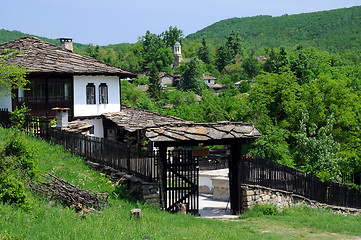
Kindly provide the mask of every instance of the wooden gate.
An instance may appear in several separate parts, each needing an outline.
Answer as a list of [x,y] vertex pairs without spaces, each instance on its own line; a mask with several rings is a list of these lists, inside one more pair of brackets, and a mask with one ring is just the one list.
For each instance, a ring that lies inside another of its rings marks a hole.
[[164,185],[164,192],[163,192],[165,201],[164,205],[166,210],[172,212],[183,211],[182,207],[186,207],[188,213],[195,215],[199,215],[199,201],[198,190],[199,168],[198,161],[197,157],[192,157],[192,149],[186,149],[184,150],[178,150],[168,151],[166,163],[164,167],[164,177],[163,181]]

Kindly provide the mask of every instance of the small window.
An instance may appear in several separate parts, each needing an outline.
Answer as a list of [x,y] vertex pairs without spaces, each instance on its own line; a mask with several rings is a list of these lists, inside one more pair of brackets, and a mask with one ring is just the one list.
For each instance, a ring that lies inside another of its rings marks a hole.
[[24,90],[22,89],[18,89],[18,102],[24,102],[25,100]]
[[106,84],[105,83],[101,83],[99,87],[99,104],[108,104],[108,89]]
[[87,104],[96,104],[95,97],[95,85],[92,83],[88,83],[86,87],[86,100]]

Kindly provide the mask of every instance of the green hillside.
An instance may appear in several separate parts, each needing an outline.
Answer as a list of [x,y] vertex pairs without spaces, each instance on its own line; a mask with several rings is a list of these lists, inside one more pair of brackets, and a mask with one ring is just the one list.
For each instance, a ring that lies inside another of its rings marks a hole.
[[218,42],[233,30],[239,32],[243,37],[246,44],[257,50],[261,48],[268,47],[278,48],[280,46],[292,46],[299,44],[308,47],[315,47],[321,50],[326,50],[332,52],[343,52],[348,49],[359,50],[361,43],[361,6],[355,7],[326,11],[293,15],[284,15],[279,17],[261,16],[242,18],[233,18],[220,21],[209,26],[193,34],[188,35],[186,39],[193,40],[200,39],[204,36],[211,41]]

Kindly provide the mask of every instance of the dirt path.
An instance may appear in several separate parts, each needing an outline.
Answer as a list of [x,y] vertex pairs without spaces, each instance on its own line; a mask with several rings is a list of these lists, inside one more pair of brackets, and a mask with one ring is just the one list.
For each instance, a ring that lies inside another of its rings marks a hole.
[[280,239],[325,239],[329,240],[334,239],[354,239],[361,240],[361,237],[329,232],[317,229],[305,227],[304,226],[294,227],[290,226],[283,222],[279,221],[270,220],[262,219],[220,219],[223,221],[234,221],[242,223],[251,227],[253,231],[263,234],[265,234],[265,240],[270,234],[273,237],[277,237],[278,234]]

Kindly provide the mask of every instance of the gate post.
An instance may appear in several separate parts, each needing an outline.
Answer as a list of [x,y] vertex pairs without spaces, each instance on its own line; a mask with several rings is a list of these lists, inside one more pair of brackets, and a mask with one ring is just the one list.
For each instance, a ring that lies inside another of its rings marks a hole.
[[166,209],[167,207],[167,182],[167,171],[166,167],[167,161],[167,147],[163,145],[160,145],[159,148],[159,169],[158,167],[159,174],[160,194],[160,202],[162,209]]
[[238,141],[232,144],[231,145],[231,157],[229,169],[230,177],[229,175],[230,191],[230,199],[231,209],[233,212],[233,214],[240,214],[242,209],[241,203],[242,199],[241,186],[240,162],[241,160],[240,155],[241,157],[241,150],[242,144]]

